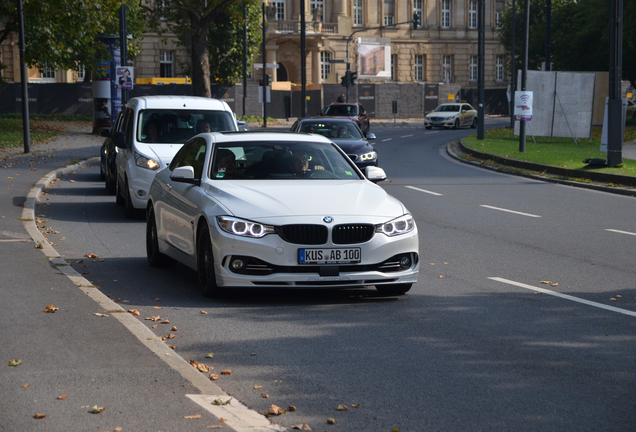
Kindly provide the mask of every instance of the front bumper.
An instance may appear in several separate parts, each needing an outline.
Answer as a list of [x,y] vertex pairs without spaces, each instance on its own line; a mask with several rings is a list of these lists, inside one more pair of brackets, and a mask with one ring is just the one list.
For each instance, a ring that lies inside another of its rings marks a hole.
[[454,127],[455,122],[455,118],[451,117],[446,118],[442,117],[425,117],[424,122],[424,127]]

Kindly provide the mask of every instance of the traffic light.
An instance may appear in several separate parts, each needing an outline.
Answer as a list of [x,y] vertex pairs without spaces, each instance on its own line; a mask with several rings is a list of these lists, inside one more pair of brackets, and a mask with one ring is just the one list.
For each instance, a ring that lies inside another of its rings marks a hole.
[[357,76],[357,72],[350,72],[349,75],[349,80],[350,86],[354,86],[356,83]]
[[419,16],[415,11],[413,14],[413,29],[414,29],[418,28],[419,24]]
[[347,71],[345,75],[341,77],[341,84],[343,87],[347,87],[348,85],[348,73]]
[[259,81],[259,86],[268,86],[271,84],[272,80],[272,79],[271,75],[266,75],[268,74],[262,76],[264,77]]

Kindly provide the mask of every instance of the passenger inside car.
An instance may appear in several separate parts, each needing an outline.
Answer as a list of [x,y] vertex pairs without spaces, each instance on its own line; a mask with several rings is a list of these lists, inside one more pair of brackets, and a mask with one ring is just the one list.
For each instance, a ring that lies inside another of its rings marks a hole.
[[215,178],[228,178],[230,179],[235,178],[236,170],[236,158],[235,153],[228,149],[218,149],[216,156],[216,161]]

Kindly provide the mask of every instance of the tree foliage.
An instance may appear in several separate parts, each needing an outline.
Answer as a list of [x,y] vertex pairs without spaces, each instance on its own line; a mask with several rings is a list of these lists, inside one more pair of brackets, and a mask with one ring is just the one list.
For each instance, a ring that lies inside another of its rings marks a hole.
[[[610,25],[609,20],[610,0],[552,0],[551,36],[552,70],[567,71],[608,71],[610,46],[609,37]],[[545,61],[546,25],[545,0],[530,0],[530,19],[528,65],[528,70],[540,70],[541,62]],[[636,16],[636,2],[624,2],[623,21],[623,49],[622,53],[623,79],[630,81],[632,86],[636,87],[636,28],[630,24]],[[516,59],[515,64],[516,70],[520,70],[523,38],[523,16],[524,0],[515,0],[516,7],[515,18]],[[511,56],[512,11],[510,2],[504,12],[503,25],[499,32],[499,41],[505,47],[509,60]]]
[[260,41],[259,33],[258,8],[260,4],[258,0],[145,0],[144,6],[150,26],[161,34],[169,31],[177,35],[181,44],[188,49],[193,60],[190,72],[193,83],[193,95],[211,97],[211,78],[221,82],[230,82],[237,78],[242,68],[238,65],[242,64],[242,45],[243,5],[246,5],[248,13],[248,59],[254,53]]
[[[106,55],[103,44],[95,42],[95,37],[98,33],[119,35],[119,10],[123,0],[49,0],[45,1],[23,0],[23,13],[25,29],[25,59],[28,66],[42,69],[45,65],[57,69],[78,69],[79,64],[84,65],[90,71],[97,56]],[[16,0],[0,0],[0,43],[8,38],[11,33],[18,33],[19,25]],[[127,7],[127,31],[134,37],[139,37],[146,27],[137,0],[125,0]],[[133,58],[138,51],[138,46],[129,44],[129,56]]]

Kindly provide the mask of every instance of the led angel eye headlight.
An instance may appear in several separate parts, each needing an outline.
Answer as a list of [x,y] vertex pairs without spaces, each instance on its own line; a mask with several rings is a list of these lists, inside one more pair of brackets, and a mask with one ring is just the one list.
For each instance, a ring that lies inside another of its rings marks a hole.
[[376,233],[382,233],[390,237],[404,234],[409,232],[414,229],[415,225],[413,218],[409,213],[398,218],[392,220],[385,223],[376,225],[375,230]]
[[266,225],[254,222],[226,216],[217,216],[218,226],[224,231],[230,234],[244,237],[261,238],[268,234],[275,232],[273,226]]

